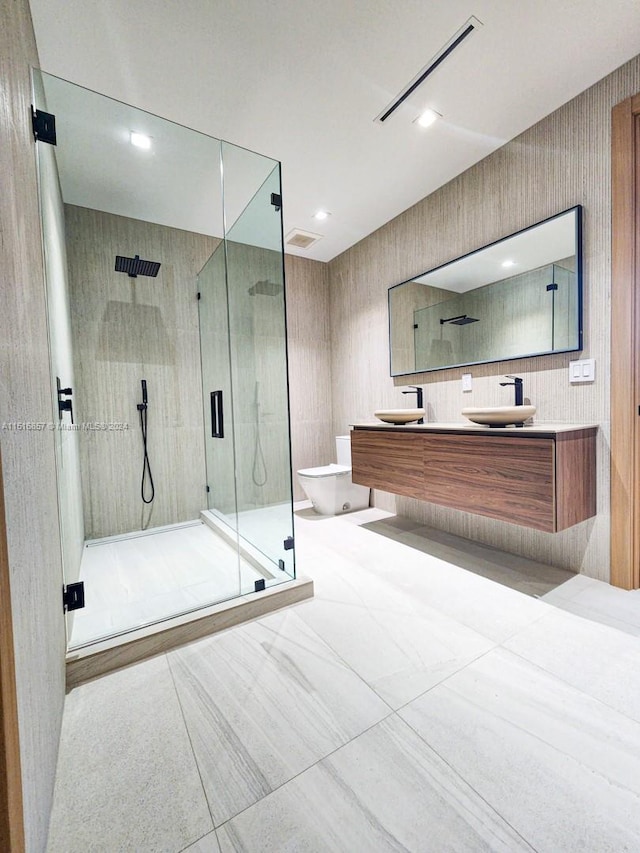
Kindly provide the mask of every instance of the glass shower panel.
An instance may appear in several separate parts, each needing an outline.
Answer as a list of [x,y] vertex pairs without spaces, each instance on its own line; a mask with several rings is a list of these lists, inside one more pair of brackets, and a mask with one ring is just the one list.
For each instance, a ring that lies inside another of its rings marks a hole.
[[252,152],[222,143],[225,221],[225,246],[229,309],[229,330],[232,359],[232,402],[235,439],[237,514],[240,541],[266,565],[265,580],[267,586],[295,577],[293,530],[284,277],[282,243],[280,167],[277,162]]
[[235,484],[235,453],[231,413],[231,371],[230,364],[225,255],[222,241],[198,275],[198,301],[205,435],[205,449],[207,476],[207,503],[208,509],[237,531],[237,506]]

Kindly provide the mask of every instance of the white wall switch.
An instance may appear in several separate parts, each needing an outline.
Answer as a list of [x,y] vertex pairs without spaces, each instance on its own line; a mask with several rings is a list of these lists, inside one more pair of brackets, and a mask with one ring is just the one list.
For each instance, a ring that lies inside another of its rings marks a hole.
[[569,381],[573,384],[577,383],[592,382],[595,380],[595,359],[584,359],[569,362]]
[[472,391],[472,373],[466,373],[461,375],[462,383],[462,392],[468,392]]

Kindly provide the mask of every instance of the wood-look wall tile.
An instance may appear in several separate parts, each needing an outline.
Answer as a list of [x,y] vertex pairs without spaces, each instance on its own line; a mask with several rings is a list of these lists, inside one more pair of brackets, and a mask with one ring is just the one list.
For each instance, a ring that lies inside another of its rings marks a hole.
[[[460,411],[466,405],[499,405],[511,402],[498,383],[504,373],[523,376],[525,395],[538,407],[537,420],[598,424],[597,517],[557,534],[546,534],[417,501],[376,493],[376,504],[460,535],[608,581],[609,577],[609,441],[610,309],[610,112],[614,105],[640,89],[640,57],[637,57],[330,262],[331,371],[334,433],[344,432],[354,420],[371,420],[375,408],[406,405],[399,390],[410,383],[424,385],[430,421],[463,421]],[[548,356],[393,378],[389,376],[387,288],[576,204],[584,206],[584,356],[597,359],[597,378],[595,383],[570,387],[568,380],[569,355]],[[473,393],[462,395],[460,378],[463,371],[473,374]]]
[[[195,518],[206,505],[205,485],[202,389],[201,385],[197,291],[196,276],[219,242],[213,238],[83,208],[66,205],[66,217],[77,384],[76,396],[77,418],[82,423],[127,423],[127,430],[80,432],[86,538],[96,538]],[[147,379],[149,398],[148,421],[148,446],[156,492],[154,505],[146,508],[140,498],[143,453],[137,405],[141,400],[140,381]],[[161,261],[158,278],[139,277],[134,279],[113,270],[116,254]]]

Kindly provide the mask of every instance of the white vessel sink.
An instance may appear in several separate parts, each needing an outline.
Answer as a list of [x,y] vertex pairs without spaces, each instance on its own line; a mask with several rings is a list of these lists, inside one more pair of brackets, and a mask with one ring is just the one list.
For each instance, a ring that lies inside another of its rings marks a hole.
[[402,409],[398,409],[378,410],[373,413],[375,417],[384,422],[398,425],[410,423],[418,420],[424,417],[426,409],[422,408],[415,408],[411,409],[406,408]]
[[468,419],[477,424],[499,427],[522,423],[534,415],[536,411],[536,407],[532,405],[524,405],[520,406],[509,406],[477,408],[474,407],[464,408],[461,413]]

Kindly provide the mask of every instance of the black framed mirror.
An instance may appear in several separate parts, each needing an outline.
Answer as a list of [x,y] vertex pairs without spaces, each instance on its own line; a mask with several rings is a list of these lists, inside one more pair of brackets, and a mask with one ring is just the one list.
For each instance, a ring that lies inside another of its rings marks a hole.
[[582,350],[582,207],[578,205],[390,288],[389,293],[390,376],[400,376],[449,368],[564,352]]

